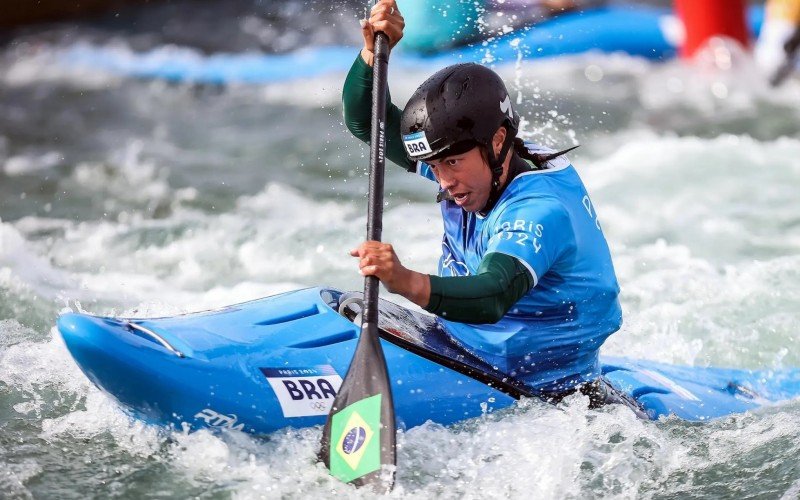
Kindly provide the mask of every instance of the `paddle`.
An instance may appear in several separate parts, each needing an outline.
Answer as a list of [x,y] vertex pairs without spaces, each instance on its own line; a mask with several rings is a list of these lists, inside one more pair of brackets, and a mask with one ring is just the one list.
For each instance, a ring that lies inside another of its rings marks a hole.
[[[369,485],[381,493],[390,491],[393,485],[396,460],[395,440],[396,436],[394,408],[388,374],[378,332],[378,308],[379,280],[372,275],[365,278],[364,309],[361,334],[352,361],[333,404],[324,427],[319,456],[334,477],[357,486]],[[389,56],[388,36],[379,31],[375,35],[373,73],[373,90],[367,235],[368,240],[380,241],[382,229],[383,193],[385,158],[385,132],[388,60]]]

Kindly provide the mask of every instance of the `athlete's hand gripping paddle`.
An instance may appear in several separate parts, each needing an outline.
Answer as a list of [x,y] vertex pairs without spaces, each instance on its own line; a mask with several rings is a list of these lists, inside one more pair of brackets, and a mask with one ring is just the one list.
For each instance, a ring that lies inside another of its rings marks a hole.
[[[321,442],[320,458],[330,470],[331,474],[341,480],[358,486],[369,485],[378,492],[388,492],[393,487],[396,458],[396,434],[394,408],[386,364],[378,333],[378,308],[379,280],[373,276],[367,276],[365,280],[364,309],[361,334],[352,361],[326,421]],[[367,240],[381,241],[385,156],[385,132],[389,39],[384,33],[378,31],[375,35],[374,49],[371,134]]]

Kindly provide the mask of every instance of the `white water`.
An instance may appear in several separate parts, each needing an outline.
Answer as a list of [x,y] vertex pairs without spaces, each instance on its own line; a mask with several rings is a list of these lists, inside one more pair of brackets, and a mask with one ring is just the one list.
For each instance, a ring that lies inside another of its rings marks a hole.
[[[357,290],[361,283],[347,251],[361,240],[364,230],[365,152],[340,124],[341,73],[291,84],[215,89],[175,86],[53,69],[47,46],[33,54],[11,47],[0,64],[0,434],[0,490],[11,497],[180,496],[253,498],[368,497],[372,495],[334,482],[314,460],[320,429],[286,430],[264,439],[231,434],[164,432],[131,420],[78,371],[52,326],[59,311],[68,307],[102,314],[161,315],[211,308],[317,283]],[[800,366],[797,339],[800,314],[800,138],[798,131],[800,84],[795,81],[773,93],[755,78],[746,60],[732,70],[692,69],[675,62],[659,65],[620,56],[589,55],[498,69],[517,85],[530,139],[556,145],[583,144],[571,157],[590,190],[611,246],[622,291],[625,326],[607,342],[603,352],[684,364],[764,368]],[[400,434],[398,484],[392,496],[406,498],[662,498],[678,496],[796,498],[800,482],[800,405],[797,401],[700,425],[676,421],[642,422],[620,407],[587,412],[577,397],[557,409],[534,402],[448,428],[431,424]],[[431,184],[390,168],[384,233],[409,268],[434,271],[441,225]],[[400,103],[433,68],[392,74],[393,97]]]

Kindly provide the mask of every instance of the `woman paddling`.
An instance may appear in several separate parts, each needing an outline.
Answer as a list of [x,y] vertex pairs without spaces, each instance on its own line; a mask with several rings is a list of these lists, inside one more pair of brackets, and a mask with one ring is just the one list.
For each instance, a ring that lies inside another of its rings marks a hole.
[[[361,274],[377,276],[389,291],[401,295],[443,319],[449,332],[502,370],[522,380],[545,399],[556,402],[579,389],[590,397],[592,406],[622,401],[644,416],[636,403],[618,394],[601,379],[597,352],[608,336],[619,329],[622,319],[618,296],[619,290],[610,253],[592,204],[577,173],[562,152],[556,152],[516,139],[519,119],[503,82],[492,70],[477,64],[456,64],[434,74],[415,91],[403,111],[389,102],[387,114],[387,159],[438,183],[444,230],[438,277],[404,268],[390,243],[366,241],[350,253],[359,260]],[[346,78],[343,93],[344,119],[350,131],[364,142],[370,141],[370,112],[374,31],[384,31],[393,47],[403,36],[404,20],[394,0],[383,0],[374,6],[369,19],[361,22],[365,44]]]

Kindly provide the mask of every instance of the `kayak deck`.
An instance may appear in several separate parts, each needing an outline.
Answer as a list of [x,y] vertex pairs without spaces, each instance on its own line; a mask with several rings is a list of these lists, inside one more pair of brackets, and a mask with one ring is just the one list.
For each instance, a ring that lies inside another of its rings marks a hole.
[[[337,311],[344,293],[333,289],[316,287],[282,294],[216,310],[171,317],[148,319],[117,319],[71,313],[60,316],[57,325],[71,354],[90,380],[121,403],[122,407],[134,416],[159,425],[233,428],[255,433],[267,433],[285,427],[321,426],[350,363],[360,329]],[[398,425],[409,428],[430,420],[447,424],[513,405],[516,397],[531,394],[523,383],[493,368],[450,335],[435,317],[411,311],[382,299],[379,325],[393,391]],[[642,360],[601,357],[604,376],[617,388],[639,401],[653,419],[672,414],[687,420],[703,420],[750,410],[800,394],[800,369],[775,372],[674,366]]]

